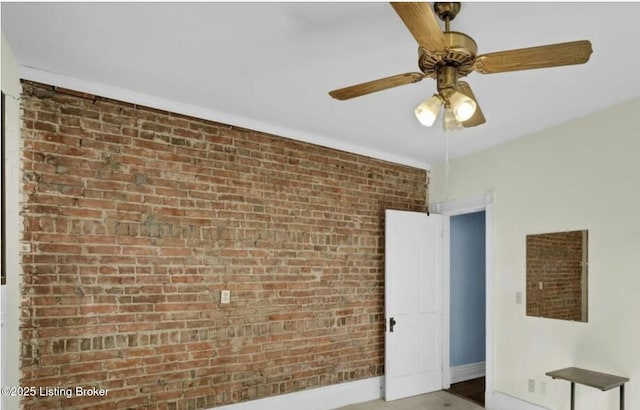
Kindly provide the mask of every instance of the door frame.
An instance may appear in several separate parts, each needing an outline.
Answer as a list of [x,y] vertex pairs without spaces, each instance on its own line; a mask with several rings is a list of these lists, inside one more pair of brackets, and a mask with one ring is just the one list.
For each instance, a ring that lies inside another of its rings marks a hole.
[[[446,216],[452,216],[481,211],[485,210],[485,281],[486,295],[485,316],[485,333],[486,341],[485,362],[486,366],[485,373],[486,382],[485,393],[485,403],[489,403],[495,389],[494,318],[494,203],[494,193],[490,191],[481,194],[460,199],[441,202],[430,204],[429,211]],[[442,288],[442,358],[443,362],[442,373],[443,389],[450,388],[450,332],[450,227],[447,220],[444,227],[443,249],[444,253],[444,264]]]

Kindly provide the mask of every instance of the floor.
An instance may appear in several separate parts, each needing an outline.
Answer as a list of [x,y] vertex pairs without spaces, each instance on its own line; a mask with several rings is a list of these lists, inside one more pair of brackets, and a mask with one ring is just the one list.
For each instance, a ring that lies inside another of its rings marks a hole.
[[382,399],[380,399],[368,402],[346,406],[335,410],[436,410],[440,409],[453,410],[481,410],[485,408],[466,399],[461,398],[443,391],[436,392],[390,402],[386,402]]
[[482,406],[484,406],[485,388],[485,377],[478,378],[453,384],[446,391],[452,394],[466,398],[473,401]]

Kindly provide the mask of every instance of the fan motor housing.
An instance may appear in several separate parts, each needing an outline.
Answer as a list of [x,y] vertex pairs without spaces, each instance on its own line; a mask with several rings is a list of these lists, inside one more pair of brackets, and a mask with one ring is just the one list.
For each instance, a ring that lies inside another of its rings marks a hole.
[[449,31],[443,33],[445,41],[445,51],[436,52],[432,52],[419,46],[419,57],[418,64],[421,71],[428,77],[434,78],[437,77],[439,67],[446,65],[453,65],[458,67],[458,77],[464,77],[473,71],[473,66],[477,53],[477,43],[469,36],[461,32]]

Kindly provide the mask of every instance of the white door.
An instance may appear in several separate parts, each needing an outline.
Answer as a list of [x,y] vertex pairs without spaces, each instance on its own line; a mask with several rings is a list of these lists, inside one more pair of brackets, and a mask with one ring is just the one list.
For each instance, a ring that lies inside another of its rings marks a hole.
[[445,216],[424,213],[390,210],[386,210],[385,217],[385,315],[386,320],[385,343],[385,401],[393,400],[439,390],[442,388],[442,294],[443,246],[442,229]]

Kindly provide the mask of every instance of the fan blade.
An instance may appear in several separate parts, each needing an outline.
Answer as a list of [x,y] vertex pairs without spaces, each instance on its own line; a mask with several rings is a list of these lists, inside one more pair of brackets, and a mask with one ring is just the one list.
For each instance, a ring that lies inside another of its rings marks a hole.
[[424,48],[432,52],[445,50],[445,44],[444,35],[440,27],[436,17],[429,3],[392,2],[391,5],[402,20],[419,45]]
[[462,122],[463,127],[467,128],[477,126],[485,123],[486,121],[479,104],[468,83],[459,80],[458,85],[458,91],[459,91],[475,101],[476,103],[476,108],[475,112],[471,118],[466,121]]
[[487,74],[523,70],[534,69],[569,65],[582,64],[587,62],[593,50],[590,41],[585,40],[563,43],[527,48],[496,52],[483,55],[477,57],[474,64],[474,69],[483,74]]
[[329,92],[329,95],[339,100],[345,100],[357,97],[379,91],[407,84],[418,82],[424,78],[424,73],[405,73],[371,81],[335,90]]

